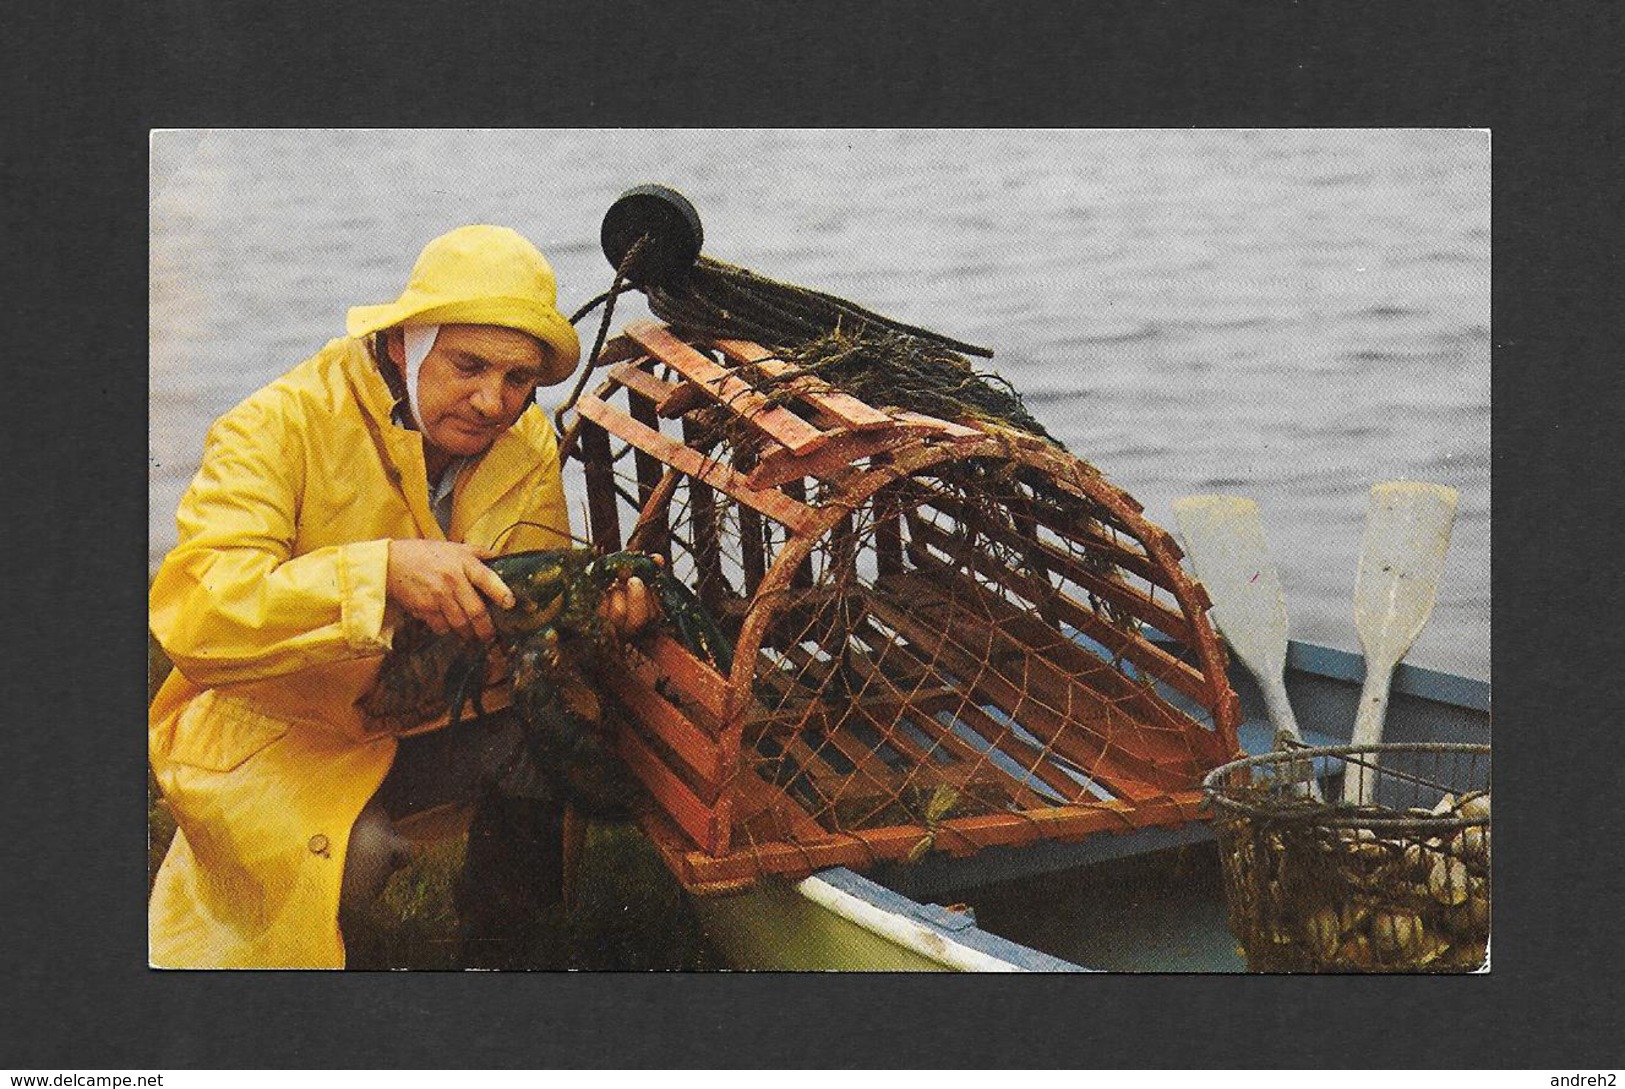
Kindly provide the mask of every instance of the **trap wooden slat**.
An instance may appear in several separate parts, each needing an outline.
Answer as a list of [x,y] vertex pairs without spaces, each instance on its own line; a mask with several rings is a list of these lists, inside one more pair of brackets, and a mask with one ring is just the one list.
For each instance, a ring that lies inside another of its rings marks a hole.
[[799,456],[782,446],[762,456],[747,479],[754,487],[769,488],[807,477],[821,478],[829,471],[846,466],[860,459],[898,448],[913,439],[912,434],[901,430],[890,431],[850,432],[839,435],[821,448],[811,457]]
[[[979,670],[972,680],[959,682],[945,690],[946,694],[916,701],[933,728],[957,735],[952,727],[935,719],[936,713],[946,713],[957,722],[982,738],[986,746],[983,752],[997,750],[1023,770],[1025,776],[1035,776],[1055,790],[1063,799],[1072,800],[1083,794],[1083,785],[1056,765],[1061,755],[1038,747],[1018,735],[1013,720],[997,721],[980,705],[999,706],[993,695],[977,688],[976,682],[986,670]],[[902,630],[879,634],[889,640],[888,656],[909,658],[914,669],[931,678],[944,676],[939,666],[945,665],[939,656],[933,664],[926,660],[933,648],[916,646]],[[934,694],[944,689],[930,689]],[[967,664],[962,660],[953,664]]]
[[[1101,661],[1060,632],[1027,613],[989,596],[985,603],[987,608],[996,609],[1005,628],[1078,674],[1086,676],[1114,698],[1132,702],[1137,712],[1148,721],[1166,725],[1181,732],[1194,728],[1194,723],[1113,670],[1102,667]],[[1048,604],[1062,606],[1049,610],[1062,619],[1071,619],[1085,607],[1060,591],[1045,588],[1045,583],[1028,581],[1021,586],[1021,590],[1046,594]],[[940,528],[922,523],[919,529],[921,539],[950,555],[956,551],[953,538]]]
[[728,465],[709,459],[697,451],[641,424],[591,394],[584,394],[577,400],[576,409],[581,416],[636,447],[650,453],[687,474],[727,493],[736,499],[796,530],[811,518],[812,512],[808,506],[777,491],[756,489]]
[[986,439],[983,432],[960,428],[950,432],[938,421],[918,416],[912,423],[896,422],[892,429],[838,433],[824,446],[810,455],[801,456],[781,447],[764,454],[750,476],[751,484],[760,487],[772,487],[805,477],[830,480],[837,472],[863,459],[896,452],[921,444],[961,444]]
[[766,782],[753,772],[747,769],[741,771],[731,783],[735,798],[736,823],[747,829],[760,825],[765,814],[772,830],[787,835],[791,840],[824,839],[829,834],[801,805],[781,789]]
[[[1125,547],[1101,532],[1099,527],[1106,527],[1143,546],[1141,535],[1152,536],[1159,546],[1172,546],[1175,560],[1181,553],[1166,531],[1148,522],[1137,528],[1130,524],[1144,509],[1139,501],[1122,489],[1095,477],[1092,487],[1097,494],[1087,494],[1065,473],[1059,473],[1050,480],[1060,490],[1079,503],[1087,516],[1099,524],[1097,528],[1078,521],[1076,516],[1034,497],[1019,493],[1001,497],[1011,509],[1036,520],[1057,533],[1090,546],[1099,545],[1103,548]],[[1141,553],[1149,565],[1148,573],[1164,579],[1168,577],[1148,554]],[[1131,548],[1128,555],[1132,558],[1138,549]],[[1047,460],[1058,460],[1054,454]]]
[[[800,781],[815,794],[820,807],[812,811],[816,820],[819,812],[835,813],[841,808],[872,813],[881,811],[896,798],[897,786],[893,770],[875,758],[854,763],[854,768],[846,771],[831,762],[831,756],[844,756],[828,738],[821,738],[817,747],[811,744],[797,731],[786,736],[774,739],[782,754],[757,761],[758,766],[791,767],[795,773],[786,776],[782,788],[788,793],[791,786]],[[833,751],[824,751],[827,744]]]
[[[835,773],[830,778],[850,776],[855,771],[888,795],[894,794],[897,768],[885,761],[875,749],[855,736],[846,727],[845,720],[829,730],[815,734],[805,730],[798,730],[788,735],[789,741],[780,743],[806,745],[821,764]],[[808,738],[816,738],[819,743],[814,748]],[[851,764],[851,769],[841,769],[840,763]]]
[[[805,713],[791,722],[786,718],[778,719],[779,723],[789,722],[790,729],[767,730],[752,729],[753,741],[767,741],[793,758],[803,774],[816,786],[820,783],[839,785],[849,774],[830,763],[826,755],[808,743],[803,735],[807,732],[807,717]],[[855,756],[837,748],[836,752],[845,758],[872,784],[875,792],[882,793],[889,791],[888,781],[891,770],[867,751]],[[788,695],[798,686],[798,679],[788,676],[781,670],[758,674],[758,681],[776,696]],[[832,734],[819,734],[820,745],[827,742],[833,745]],[[805,659],[792,659],[801,668],[805,668]],[[811,704],[804,704],[803,712],[811,709]],[[779,757],[768,756],[770,761]]]
[[[918,679],[912,688],[905,689],[901,683],[881,669],[876,659],[867,654],[853,656],[849,661],[849,668],[864,680],[865,691],[872,689],[886,694],[878,700],[872,699],[866,702],[874,705],[869,713],[877,712],[888,703],[898,706],[898,716],[910,711],[926,716],[945,700],[954,700],[960,695],[959,687],[939,680],[928,667],[918,672]],[[884,649],[888,652],[894,650],[902,654],[902,644],[893,642]],[[873,631],[867,615],[860,627]]]
[[[669,382],[647,369],[657,362],[666,363],[642,350],[636,341],[628,341],[638,351],[609,369],[608,379],[635,393],[634,404],[640,400],[645,401],[657,418],[673,419],[688,411],[711,402],[691,381]],[[604,398],[600,391],[600,401]]]
[[[667,469],[659,460],[645,451],[634,448],[634,457],[640,514],[639,525],[635,526],[628,540],[636,536],[638,549],[664,556],[669,553],[671,542],[668,518],[670,490],[663,491],[663,487],[675,488],[675,471]],[[629,410],[633,420],[653,430],[659,430],[659,419],[653,404],[639,396],[629,396]],[[663,494],[665,499],[656,501]]]
[[[1069,682],[1063,675],[1046,675],[1041,661],[1028,654],[1023,657],[1021,677],[1013,678],[986,664],[990,653],[997,647],[1020,647],[1014,640],[1005,639],[989,624],[939,598],[949,624],[931,624],[917,598],[913,609],[902,609],[877,600],[874,607],[884,621],[907,635],[921,654],[942,659],[949,668],[969,676],[972,690],[1091,775],[1118,796],[1138,801],[1190,785],[1195,766],[1187,753],[1159,744],[1152,755],[1145,753],[1152,740],[1132,731],[1137,720],[1092,690]],[[1058,686],[1061,693],[1043,683],[1047,680]]]
[[[1064,690],[1070,698],[1072,678],[1087,685],[1087,690],[1129,716],[1140,726],[1139,741],[1129,745],[1139,758],[1174,766],[1186,764],[1194,751],[1224,759],[1229,757],[1217,735],[1201,730],[1196,723],[1160,702],[1146,703],[1148,696],[1091,655],[1070,657],[1071,671],[1064,670],[1044,657],[1031,655],[1025,664],[1035,685],[1066,678]],[[930,557],[921,556],[919,562],[931,575],[930,584],[919,581],[917,575],[898,578],[899,585],[911,585],[917,595],[930,593],[929,586],[952,588],[967,601],[975,601],[988,619],[979,622],[996,624],[1012,648],[1027,645],[1010,632],[1022,622],[1021,612],[960,572],[943,565],[932,569]],[[955,602],[941,599],[958,616],[974,626],[980,621]],[[1051,655],[1072,653],[1063,645],[1053,645],[1046,652]]]
[[1140,769],[1119,767],[1120,761],[1111,757],[1096,730],[1088,730],[1080,719],[1067,717],[997,671],[976,660],[975,651],[907,610],[876,602],[876,610],[882,619],[907,637],[920,655],[944,662],[948,669],[967,674],[969,690],[978,700],[999,707],[1000,711],[1082,768],[1118,796],[1134,799],[1153,797],[1161,792],[1141,785]]
[[[800,877],[827,867],[841,865],[863,868],[881,860],[906,858],[920,842],[921,829],[912,826],[853,831],[819,841],[761,844],[718,857],[685,850],[666,833],[662,852],[679,880],[692,890],[726,892],[766,872]],[[973,818],[952,818],[943,822],[937,844],[954,854],[994,846],[1020,846],[1048,839],[1075,840],[1102,833],[1123,832],[1143,827],[1201,820],[1202,792],[1190,790],[1138,805],[1115,800],[1018,813],[991,814]]]
[[615,484],[609,433],[604,427],[595,425],[586,415],[578,415],[576,432],[585,462],[584,472],[588,488],[587,504],[589,524],[593,541],[604,552],[613,552],[621,549],[621,536],[614,491]]
[[601,680],[642,726],[668,746],[715,795],[723,778],[724,758],[716,742],[657,692],[648,677],[636,667],[605,671]]
[[823,653],[833,658],[843,654],[846,631],[862,614],[865,604],[865,596],[855,592],[827,596],[816,603],[807,598],[782,608],[778,616],[787,622],[782,629],[789,638],[784,641],[787,649],[809,642],[815,643]]
[[866,611],[865,617],[854,627],[854,635],[871,648],[871,662],[875,670],[900,690],[920,693],[927,696],[933,692],[954,692],[960,690],[957,683],[945,677],[928,663],[912,654],[908,644],[893,633],[880,631],[876,626],[875,618]]
[[[764,539],[765,525],[759,513],[742,505],[738,507],[740,561],[744,582],[744,594],[753,600],[767,571],[767,545]],[[735,470],[746,474],[747,483],[751,479],[749,474],[755,468],[757,455],[754,451],[741,449],[735,452],[734,464]]]
[[1079,557],[1040,539],[1015,536],[1008,528],[993,525],[975,516],[958,496],[938,489],[915,485],[905,494],[1012,549],[1032,554],[1049,569],[1183,643],[1190,643],[1192,630],[1183,615],[1126,584],[1108,579],[1085,567]]
[[727,689],[727,678],[689,653],[682,645],[663,631],[640,638],[633,648],[646,656],[659,670],[661,678],[688,699],[701,706],[715,719],[721,719],[725,713],[724,694]]
[[855,596],[851,591],[798,590],[792,594],[784,595],[773,615],[772,625],[766,632],[774,646],[809,638],[822,642],[825,637],[824,632],[836,619],[843,602],[852,600]]
[[646,358],[647,354],[637,342],[623,332],[608,339],[592,362],[594,366],[600,368],[642,356]]
[[785,409],[774,405],[752,387],[678,338],[663,326],[652,322],[634,322],[627,327],[627,334],[686,378],[710,397],[781,445],[799,454],[804,454],[816,449],[830,439],[832,433],[819,430]]
[[[900,495],[901,487],[898,481],[881,486],[874,498],[875,526],[873,545],[877,570],[881,576],[900,572],[903,566],[902,557]],[[888,466],[893,460],[888,454],[873,459],[882,469]]]
[[[1054,765],[1050,754],[1019,737],[1012,723],[999,723],[957,686],[944,685],[909,696],[910,705],[919,709],[935,730],[941,731],[973,752],[998,750],[1031,775],[1040,779],[1067,800],[1073,800],[1082,794],[1083,786]],[[934,717],[943,711],[981,737],[987,745],[987,750],[977,750],[961,739],[953,729]],[[888,640],[888,652],[910,657],[925,676],[934,672],[928,663],[918,657],[905,640]],[[1017,784],[1018,802],[1027,808],[1049,803],[1025,785]],[[903,691],[874,662],[865,660],[864,666],[893,691]]]
[[[879,741],[901,756],[914,760],[913,769],[902,777],[904,786],[925,790],[941,784],[965,792],[973,780],[993,788],[1001,795],[999,804],[1010,803],[1012,791],[1001,784],[1006,775],[960,739],[954,738],[947,748],[963,761],[968,756],[971,765],[936,762],[903,728],[907,723],[929,738],[934,731],[922,727],[911,701],[904,699],[887,708],[890,714],[880,716],[870,701],[857,699],[843,706],[843,714],[823,732],[847,758],[869,771],[875,771],[874,760],[877,755],[868,742],[853,736],[854,723],[860,721],[868,725]],[[822,664],[825,674],[834,669],[834,663],[818,663],[803,651],[806,661],[805,668],[816,672]],[[847,661],[854,670],[863,670],[864,661],[855,655]],[[884,764],[888,779],[897,775],[896,769]]]
[[[1024,663],[1026,678],[1039,692],[1062,693],[1056,698],[1069,702],[1076,686],[1082,686],[1111,707],[1124,711],[1135,726],[1135,740],[1114,739],[1136,759],[1171,768],[1187,763],[1193,752],[1200,752],[1222,761],[1234,754],[1217,747],[1217,736],[1201,729],[1193,720],[1162,702],[1150,698],[1145,690],[1070,642],[1045,647],[1041,655],[1031,655]],[[997,640],[1008,640],[1011,646],[1034,646],[1034,636],[1023,637],[1023,628],[1030,630],[1030,619],[992,594],[979,593],[968,580],[944,574],[945,584],[962,586],[966,596],[975,599],[985,611],[985,624],[991,625]],[[960,600],[947,603],[955,617],[963,617],[966,611]],[[972,618],[973,629],[979,618]]]
[[[893,771],[871,748],[842,731],[840,719],[832,721],[828,716],[804,714],[792,730],[775,732],[768,736],[778,744],[789,746],[806,743],[804,738],[814,734],[821,739],[821,747],[810,754],[822,765],[829,767],[838,775],[843,773],[831,763],[828,753],[822,751],[822,744],[829,744],[834,752],[877,784],[888,785]],[[804,673],[812,667],[813,661],[809,653],[798,646],[790,658],[798,664]],[[781,675],[773,683],[784,683],[789,680]],[[816,710],[809,705],[808,712]]]
[[[1173,576],[1145,551],[1137,536],[1112,512],[1097,504],[1091,504],[1093,520],[1089,521],[1067,516],[1061,511],[1019,493],[1001,498],[1014,514],[1046,529],[1058,536],[1101,556],[1117,566],[1154,585],[1171,593],[1177,590]],[[1185,586],[1196,595],[1200,607],[1205,611],[1211,604],[1200,584],[1185,582]],[[1159,544],[1170,543],[1165,537],[1153,535]]]
[[1101,619],[1090,609],[1047,584],[1037,585],[1030,577],[993,562],[981,552],[973,551],[957,556],[947,533],[916,518],[908,520],[916,541],[909,546],[918,566],[954,570],[951,566],[920,551],[917,543],[930,541],[958,562],[967,563],[973,570],[1034,604],[1041,601],[1057,615],[1112,651],[1133,662],[1155,680],[1163,681],[1191,698],[1205,703],[1216,695],[1207,677],[1162,649],[1140,638],[1129,635]]
[[[1012,776],[994,760],[990,749],[978,749],[923,708],[910,706],[911,713],[894,720],[899,726],[888,739],[919,761],[933,763],[933,773],[946,785],[967,794],[974,788],[985,788],[988,792],[980,799],[1001,808],[1029,809],[1047,805],[1044,798],[1031,788]],[[909,735],[903,726],[912,727],[928,741],[929,747],[923,746]],[[938,752],[948,755],[952,759],[947,763],[936,762],[933,754]],[[867,708],[860,708],[861,714],[875,722]]]
[[[898,726],[911,707],[892,701],[879,705],[872,701],[859,700],[843,706],[839,715],[812,715],[792,725],[788,732],[779,729],[765,734],[793,761],[799,772],[786,783],[803,777],[825,802],[824,809],[838,825],[856,812],[865,817],[885,812],[911,793],[923,797],[941,785],[969,796],[972,791],[985,804],[991,799],[1004,806],[1023,789],[992,762],[933,763],[919,744]],[[897,758],[913,761],[896,767],[881,758],[875,743],[855,735],[855,723],[861,720]],[[912,715],[908,717],[923,735],[930,736]],[[979,757],[969,746],[960,741],[963,751]],[[851,768],[836,765],[836,758]],[[811,667],[810,655],[802,658]],[[767,757],[769,764],[781,758]],[[903,713],[892,713],[901,705]]]
[[[1173,592],[1172,578],[1142,549],[1112,536],[1100,526],[1055,516],[1060,512],[1044,510],[1019,496],[1006,498],[1005,502],[1013,511],[1065,539],[1098,554],[1115,565],[1158,587]],[[1129,535],[1129,541],[1137,540]]]
[[668,814],[656,807],[650,807],[640,815],[639,825],[668,869],[689,894],[699,896],[723,896],[748,891],[764,873],[774,872],[763,866],[756,867],[751,873],[729,876],[712,868],[694,864],[712,857],[731,857],[725,849],[720,856],[710,856],[696,849],[693,841]]
[[609,378],[659,409],[669,403],[675,396],[688,387],[664,381],[642,368],[648,357],[642,355],[636,359],[618,364],[610,368],[607,374]]
[[[718,508],[715,492],[702,477],[688,479],[688,502],[690,513],[690,548],[696,571],[695,590],[703,605],[713,614],[717,614],[721,603],[727,593],[720,552],[719,530],[716,515]],[[691,448],[698,446],[697,435],[699,428],[692,420],[684,419],[682,426],[686,447]]]
[[[855,431],[890,427],[893,422],[891,417],[856,398],[833,389],[828,383],[809,374],[800,374],[786,383],[786,387],[819,412],[837,422],[840,427]],[[768,376],[777,379],[796,372],[797,368],[778,357],[771,351],[753,342],[730,339],[718,339],[713,342],[725,355],[739,363],[755,367]]]
[[806,665],[808,654],[800,647],[799,641],[787,644],[777,650],[779,664],[770,671],[759,672],[757,681],[782,702],[789,701],[804,710],[812,706],[811,701],[820,695],[816,676],[809,674]]
[[700,849],[712,855],[727,851],[727,825],[717,820],[715,810],[703,800],[632,730],[620,730],[617,735],[617,750],[657,803]]
[[[995,750],[1022,771],[1019,779],[1001,767],[1011,780],[1006,787],[1016,808],[1034,808],[1054,804],[1034,791],[1024,780],[1036,779],[1044,783],[1064,801],[1074,801],[1087,797],[1087,787],[1058,766],[1059,754],[1041,748],[1020,736],[1013,721],[1000,722],[979,705],[975,693],[955,687],[940,696],[929,697],[929,701],[914,701],[927,713],[915,718],[923,727],[964,744],[971,753],[986,754],[991,761]],[[985,748],[978,749],[962,740],[949,723],[938,722],[937,714],[946,714],[975,736],[980,736]],[[903,652],[904,643],[900,634],[894,653],[916,653],[912,649]],[[993,700],[983,697],[992,706]]]
[[1041,540],[1032,545],[1051,569],[1095,596],[1116,606],[1159,631],[1185,644],[1190,644],[1193,638],[1191,626],[1182,614],[1125,583],[1106,578],[1079,563],[1078,557]]
[[957,690],[945,687],[934,688],[917,694],[904,693],[887,679],[888,694],[863,696],[838,706],[823,705],[808,701],[793,705],[788,709],[763,709],[745,723],[744,737],[748,742],[763,737],[772,737],[799,728],[823,731],[836,728],[851,708],[863,708],[866,714],[880,716],[897,716],[914,707],[922,706],[933,700],[955,695]]
[[[989,745],[1008,756],[1030,776],[1039,779],[1068,803],[1090,799],[1089,788],[1057,765],[1057,755],[1019,736],[1013,721],[999,721],[973,700],[965,698],[950,712],[955,719],[984,739]],[[1076,768],[1077,773],[1088,777],[1083,768]]]
[[899,423],[916,425],[928,431],[939,433],[949,438],[979,439],[986,437],[987,432],[974,427],[910,411],[894,409],[890,413]]
[[[1113,669],[1099,657],[1069,639],[1053,642],[1055,633],[1036,619],[1013,608],[999,609],[997,601],[990,601],[990,606],[998,612],[999,622],[1007,632],[1031,644],[1044,646],[1045,657],[1061,669],[1085,681],[1119,704],[1128,708],[1148,727],[1160,728],[1177,735],[1205,743],[1219,744],[1217,735],[1204,730],[1188,715],[1172,706],[1139,683]],[[1228,750],[1214,749],[1213,754],[1221,763],[1234,755]]]
[[[1067,467],[1073,471],[1057,473],[1052,479],[1052,483],[1061,490],[1094,505],[1094,517],[1138,539],[1141,535],[1130,522],[1143,513],[1144,506],[1130,494],[1104,480],[1093,467],[1074,462]],[[1055,452],[1046,452],[1047,459],[1059,464],[1061,459]],[[1087,482],[1080,482],[1076,475],[1080,471],[1089,478]]]
[[828,740],[819,737],[815,746],[797,731],[773,740],[776,753],[762,753],[753,763],[759,774],[769,768],[775,769],[770,779],[788,793],[797,787],[811,791],[815,805],[811,810],[815,816],[840,801],[887,802],[892,796],[888,769],[858,765],[855,770],[844,770],[833,763],[823,749]]
[[1131,709],[1145,726],[1162,728],[1181,736],[1193,736],[1202,729],[1188,716],[1172,707],[1072,640],[1062,637],[1057,642],[1055,630],[1013,608],[1000,609],[998,601],[990,599],[987,604],[998,615],[998,621],[1007,632],[1032,645],[1043,647],[1045,657],[1060,669],[1086,682],[1114,701]]
[[799,671],[794,662],[781,656],[772,666],[759,669],[756,678],[756,712],[746,720],[746,733],[753,737],[760,736],[770,725],[799,722],[808,714],[818,697],[818,692],[801,684]]

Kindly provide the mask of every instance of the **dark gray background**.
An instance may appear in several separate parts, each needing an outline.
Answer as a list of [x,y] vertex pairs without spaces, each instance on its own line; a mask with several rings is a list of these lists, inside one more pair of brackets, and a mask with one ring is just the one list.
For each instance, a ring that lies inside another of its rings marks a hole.
[[[237,10],[162,1],[95,11],[27,3],[12,11],[0,72],[8,113],[4,280],[13,381],[5,405],[13,576],[0,583],[9,637],[0,756],[8,772],[0,866],[5,876],[5,1064],[39,1069],[354,1066],[1153,1066],[1618,1067],[1622,1031],[1618,771],[1618,622],[1611,609],[1621,455],[1611,436],[1622,394],[1618,295],[1620,10],[1609,6],[1370,3],[1005,5],[795,6],[598,5],[562,22],[531,6],[365,8],[295,2]],[[937,980],[904,977],[159,975],[145,970],[143,731],[145,581],[148,133],[153,127],[403,125],[1397,126],[1488,127],[1496,134],[1494,350],[1497,762],[1503,774],[1494,973],[1458,979],[1137,977]]]

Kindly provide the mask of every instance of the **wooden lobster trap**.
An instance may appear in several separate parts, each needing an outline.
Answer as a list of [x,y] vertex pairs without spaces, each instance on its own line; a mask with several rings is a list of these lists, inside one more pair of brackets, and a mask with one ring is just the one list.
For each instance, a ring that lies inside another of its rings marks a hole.
[[1134,500],[1085,463],[1036,437],[996,425],[968,425],[867,404],[804,375],[761,391],[788,366],[751,342],[685,340],[657,322],[635,322],[599,356],[607,380],[577,401],[579,433],[571,454],[584,462],[594,545],[664,553],[736,643],[731,675],[723,677],[663,633],[642,641],[602,680],[621,713],[620,751],[659,804],[645,824],[676,876],[694,893],[738,890],[765,874],[802,875],[820,868],[1066,838],[1197,819],[1203,773],[1237,755],[1238,704],[1226,681],[1224,654],[1206,618],[1207,596],[1179,569],[1180,550]]

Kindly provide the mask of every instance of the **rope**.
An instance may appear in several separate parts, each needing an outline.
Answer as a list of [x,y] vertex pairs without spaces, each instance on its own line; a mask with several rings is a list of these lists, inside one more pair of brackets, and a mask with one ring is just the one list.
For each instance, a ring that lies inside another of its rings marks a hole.
[[563,417],[576,403],[592,373],[598,366],[598,358],[610,329],[616,301],[622,295],[636,287],[628,281],[627,272],[650,239],[646,233],[630,248],[618,267],[610,289],[588,302],[569,319],[573,326],[600,304],[605,307],[592,349],[587,355],[587,363],[567,400],[558,407],[554,414],[555,431],[564,434]]

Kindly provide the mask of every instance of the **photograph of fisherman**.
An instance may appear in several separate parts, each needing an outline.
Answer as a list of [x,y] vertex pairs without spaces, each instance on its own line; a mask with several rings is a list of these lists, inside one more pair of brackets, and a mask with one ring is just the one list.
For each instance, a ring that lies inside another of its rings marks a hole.
[[[454,891],[463,963],[503,968],[516,953],[515,924],[562,897],[564,811],[522,745],[515,716],[500,711],[397,736],[358,709],[402,618],[415,616],[435,632],[490,642],[493,609],[512,606],[513,593],[483,561],[497,554],[571,545],[556,434],[534,395],[569,378],[582,355],[577,333],[557,308],[553,267],[531,242],[505,226],[473,225],[452,230],[425,245],[396,301],[349,309],[346,333],[217,419],[208,433],[202,464],[177,509],[178,542],[163,561],[150,590],[150,630],[175,667],[150,707],[150,765],[178,830],[158,872],[149,905],[150,964],[178,968],[341,968],[346,964],[343,919],[372,900],[415,850],[396,822],[452,806],[472,807],[467,857]],[[603,604],[623,637],[627,616],[648,616],[624,598],[644,591],[635,583],[613,588]]]

